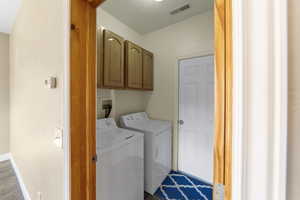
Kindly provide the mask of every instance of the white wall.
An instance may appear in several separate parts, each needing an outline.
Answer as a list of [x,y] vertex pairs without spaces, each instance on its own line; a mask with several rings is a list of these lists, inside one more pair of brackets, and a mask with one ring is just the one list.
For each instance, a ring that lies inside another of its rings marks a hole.
[[[111,116],[118,120],[119,116],[123,114],[127,114],[132,112],[136,112],[145,111],[146,107],[147,97],[148,92],[129,90],[124,91],[120,90],[106,90],[98,89],[98,96],[97,100],[98,110],[98,116],[99,118],[103,117],[103,111],[101,111],[101,99],[104,99],[100,96],[110,97],[113,101],[113,110]],[[97,22],[98,26],[102,26],[107,29],[119,35],[125,39],[132,41],[142,46],[141,43],[143,37],[135,31],[133,30],[105,11],[100,7],[97,11]]]
[[289,137],[288,144],[288,174],[287,197],[288,200],[298,200],[300,195],[299,184],[300,186],[300,158],[299,154],[300,150],[300,59],[299,55],[300,47],[300,39],[299,35],[300,31],[299,21],[300,15],[299,9],[300,9],[300,0],[288,0],[289,4],[289,19],[289,67],[289,92],[288,125],[288,133]]
[[97,24],[98,26],[102,26],[107,29],[110,30],[119,35],[125,39],[130,40],[138,44],[142,44],[141,43],[143,36],[138,33],[126,25],[110,14],[101,8],[101,5],[97,10]]
[[[64,153],[62,149],[58,149],[54,144],[54,131],[56,127],[63,127],[64,123],[63,119],[64,115],[63,105],[64,99],[64,84],[65,52],[65,17],[66,11],[64,7],[65,2],[60,0],[43,1],[37,0],[24,0],[20,9],[10,37],[10,59],[11,63],[10,74],[10,145],[10,149],[27,187],[32,200],[38,199],[37,193],[42,192],[42,199],[55,200],[62,200],[64,196]],[[44,82],[49,76],[56,76],[58,79],[58,88],[54,89],[49,89],[45,87]]]
[[209,54],[214,52],[214,31],[213,12],[210,11],[203,14],[198,15],[181,22],[177,23],[144,36],[143,42],[143,46],[154,53],[154,90],[152,94],[148,96],[147,103],[147,107],[146,111],[150,114],[151,117],[158,119],[171,120],[174,126],[173,145],[173,152],[174,156],[173,161],[173,167],[177,169],[177,129],[178,107],[178,59],[199,56]]
[[9,152],[9,35],[1,33],[0,34],[0,155]]

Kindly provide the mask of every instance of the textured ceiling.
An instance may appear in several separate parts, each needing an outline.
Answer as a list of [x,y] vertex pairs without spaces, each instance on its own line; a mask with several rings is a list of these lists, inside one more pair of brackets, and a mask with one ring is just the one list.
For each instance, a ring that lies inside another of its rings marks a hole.
[[[165,0],[161,2],[157,2],[153,0],[106,0],[101,6],[103,9],[112,15],[137,32],[141,34],[145,34],[162,28],[175,23],[182,21],[195,15],[200,14],[209,10],[212,10],[213,6],[213,0]],[[170,12],[177,8],[178,8],[188,3],[190,4],[191,8],[185,11],[179,13],[175,15],[170,15]]]
[[18,8],[19,8],[21,1],[22,0],[0,0],[0,32],[5,33],[10,33],[16,17]]

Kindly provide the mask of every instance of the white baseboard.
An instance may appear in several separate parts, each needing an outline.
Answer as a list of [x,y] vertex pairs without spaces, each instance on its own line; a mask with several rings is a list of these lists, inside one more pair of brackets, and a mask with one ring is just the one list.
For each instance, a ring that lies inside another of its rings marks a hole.
[[16,175],[21,189],[25,200],[31,200],[30,196],[29,195],[28,191],[25,185],[20,172],[14,160],[12,155],[10,154],[12,153],[8,153],[6,154],[0,155],[0,161],[10,160]]

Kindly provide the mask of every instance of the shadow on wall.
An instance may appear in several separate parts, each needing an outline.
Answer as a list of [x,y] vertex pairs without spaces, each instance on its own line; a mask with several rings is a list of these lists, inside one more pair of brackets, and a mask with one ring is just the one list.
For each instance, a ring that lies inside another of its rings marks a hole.
[[102,108],[103,108],[103,102],[107,100],[111,100],[112,102],[112,110],[110,116],[111,117],[118,121],[121,115],[137,112],[142,112],[146,111],[147,106],[150,100],[152,93],[152,92],[139,91],[129,90],[118,90],[102,89],[98,89],[97,92],[97,115],[98,119],[100,118],[104,118],[105,112]]
[[4,154],[9,152],[9,35],[7,34],[0,33],[0,82],[1,80],[0,89],[0,155]]

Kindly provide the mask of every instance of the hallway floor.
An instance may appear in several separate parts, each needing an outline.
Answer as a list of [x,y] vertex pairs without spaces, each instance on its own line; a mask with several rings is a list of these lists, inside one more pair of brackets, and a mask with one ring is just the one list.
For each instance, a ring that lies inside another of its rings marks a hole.
[[4,161],[0,162],[0,200],[24,200],[17,178],[13,169],[12,165],[10,161]]
[[146,193],[145,192],[145,196],[144,200],[161,200],[156,197],[153,197],[153,196]]

